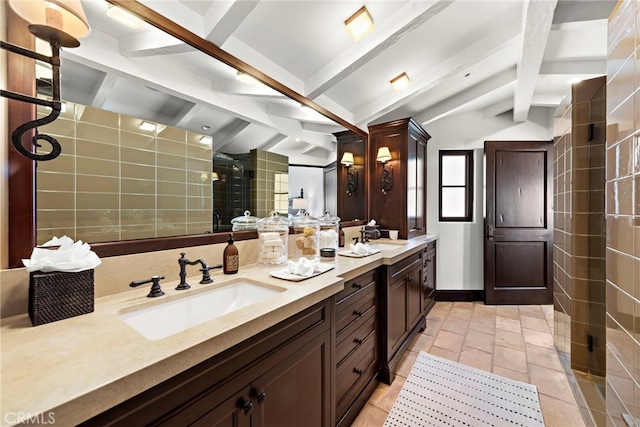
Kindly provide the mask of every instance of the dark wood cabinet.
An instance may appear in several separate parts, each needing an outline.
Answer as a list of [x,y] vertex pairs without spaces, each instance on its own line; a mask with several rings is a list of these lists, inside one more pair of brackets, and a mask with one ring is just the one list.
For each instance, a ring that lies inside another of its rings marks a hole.
[[[367,192],[367,183],[365,171],[366,147],[366,138],[350,131],[335,132],[337,143],[337,214],[343,221],[362,220],[367,220],[367,214],[366,210],[368,201]],[[345,152],[349,152],[353,154],[354,164],[348,168],[341,164],[342,157]],[[354,191],[352,183],[350,188],[348,183],[349,178],[357,185]]]
[[[370,192],[371,196],[369,216],[375,219],[383,228],[399,229],[399,239],[409,239],[426,233],[426,148],[430,136],[412,117],[381,124],[369,126],[369,139],[368,162]],[[377,154],[379,147],[388,147],[393,158],[384,164],[376,161]],[[393,185],[385,194],[382,190],[382,181],[385,174],[392,176]]]
[[423,286],[422,294],[423,296],[423,311],[425,316],[434,304],[435,302],[436,278],[436,242],[434,241],[429,243],[425,249],[423,249],[423,276],[422,280]]
[[336,295],[336,415],[337,426],[349,426],[358,414],[379,383],[376,378],[378,370],[377,295],[377,270],[373,270],[358,277],[345,282],[345,289]]
[[333,326],[335,301],[332,297],[229,349],[95,417],[83,424],[89,426],[120,426],[143,425],[170,426],[223,426],[280,427],[305,425],[324,427],[333,426],[335,418],[333,403],[334,335]]
[[385,281],[381,287],[380,315],[381,345],[381,366],[379,378],[383,382],[391,384],[395,376],[395,369],[401,356],[417,333],[425,328],[425,323],[422,287],[423,271],[422,253],[416,253],[404,259],[393,265],[383,267]]

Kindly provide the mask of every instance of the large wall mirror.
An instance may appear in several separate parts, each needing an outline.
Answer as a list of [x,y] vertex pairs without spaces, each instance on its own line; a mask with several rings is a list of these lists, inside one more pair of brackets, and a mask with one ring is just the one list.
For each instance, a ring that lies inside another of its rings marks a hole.
[[[36,178],[37,212],[37,244],[57,235],[66,234],[90,243],[121,242],[114,245],[104,244],[103,256],[162,248],[161,241],[180,236],[208,234],[231,229],[230,220],[248,210],[257,216],[266,216],[271,209],[282,211],[297,188],[288,191],[287,164],[325,166],[336,160],[335,132],[354,127],[320,107],[313,109],[303,107],[314,104],[265,76],[248,66],[248,70],[266,83],[246,78],[241,61],[220,61],[206,51],[213,45],[174,23],[180,20],[163,10],[161,15],[137,2],[93,1],[82,3],[93,32],[76,49],[64,49],[62,55],[62,93],[65,109],[59,119],[38,131],[53,135],[62,142],[63,154],[56,160],[38,163]],[[128,26],[112,17],[118,3],[147,20]],[[50,89],[48,69],[36,65],[37,92],[45,97]],[[190,44],[169,34],[166,28],[187,36]],[[146,240],[145,248],[133,249],[133,241]],[[184,239],[167,247],[189,244]],[[47,114],[43,106],[37,114]]]

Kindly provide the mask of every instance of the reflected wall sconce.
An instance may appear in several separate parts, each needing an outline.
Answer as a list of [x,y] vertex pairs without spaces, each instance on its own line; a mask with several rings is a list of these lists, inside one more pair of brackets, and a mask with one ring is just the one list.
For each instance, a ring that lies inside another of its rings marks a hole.
[[353,153],[349,152],[344,152],[341,160],[341,164],[345,166],[347,174],[347,190],[346,192],[349,198],[355,193],[358,187],[358,174],[357,170],[353,171],[349,170],[354,163],[354,158]]
[[35,0],[29,1],[9,0],[9,5],[15,13],[29,23],[28,28],[33,35],[49,43],[52,53],[50,57],[4,41],[0,41],[0,48],[16,54],[50,64],[52,68],[52,100],[42,99],[10,91],[0,90],[0,95],[7,98],[51,108],[50,114],[45,117],[24,123],[16,128],[12,133],[12,142],[17,151],[24,156],[32,160],[41,161],[51,160],[59,156],[61,152],[60,143],[54,138],[48,135],[36,133],[31,139],[31,144],[36,147],[41,147],[37,140],[43,140],[51,144],[51,151],[46,154],[36,154],[22,144],[23,135],[33,129],[50,123],[57,119],[60,114],[62,107],[60,96],[60,47],[66,47],[71,48],[78,47],[80,43],[77,38],[89,35],[90,28],[82,7],[80,0]]
[[385,166],[386,162],[390,161],[392,158],[389,148],[385,146],[378,149],[376,160],[381,163],[383,167],[382,184],[382,194],[386,195],[388,191],[392,188],[393,184],[393,169],[391,165]]
[[219,181],[219,176],[217,172],[213,172],[212,175],[212,181]]
[[291,208],[294,210],[298,210],[298,215],[303,215],[308,208],[308,199],[304,199],[304,189],[301,189],[299,197],[295,197],[291,199]]

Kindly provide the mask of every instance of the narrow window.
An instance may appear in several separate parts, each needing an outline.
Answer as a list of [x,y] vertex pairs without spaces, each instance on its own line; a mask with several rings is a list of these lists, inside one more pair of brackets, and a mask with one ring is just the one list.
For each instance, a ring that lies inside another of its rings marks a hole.
[[473,150],[439,150],[439,221],[452,221],[467,222],[472,221],[473,191]]

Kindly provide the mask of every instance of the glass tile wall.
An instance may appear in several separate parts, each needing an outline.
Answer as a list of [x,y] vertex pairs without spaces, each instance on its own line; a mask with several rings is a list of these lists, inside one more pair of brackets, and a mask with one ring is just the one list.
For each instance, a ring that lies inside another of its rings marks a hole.
[[[139,128],[143,120],[82,105],[67,102],[65,112],[53,123],[39,128],[39,132],[54,136],[62,144],[62,155],[51,161],[39,162],[37,169],[37,240],[39,245],[54,236],[67,235],[75,240],[98,242],[204,233],[211,230],[212,194],[212,148],[199,142],[201,135],[154,123],[151,130],[146,131]],[[46,107],[38,107],[38,117],[48,114]]]
[[605,76],[583,81],[573,85],[571,103],[556,124],[555,155],[554,189],[555,202],[554,259],[555,339],[557,348],[569,357],[571,368],[601,376],[605,376],[605,223],[604,219],[605,191],[605,105],[606,95]]
[[640,58],[638,0],[619,1],[609,18],[608,29],[607,81],[606,198],[606,219],[607,237],[606,260],[606,334],[607,348],[606,401],[608,425],[636,425],[640,416],[640,299],[640,145],[638,140],[640,124],[640,70],[637,65]]
[[288,191],[289,187],[288,176],[288,157],[267,151],[254,149],[250,151],[251,165],[254,172],[254,178],[251,183],[251,192],[252,206],[256,206],[256,213],[251,213],[258,217],[267,217],[271,211],[277,210],[280,214],[287,215],[288,207]]

